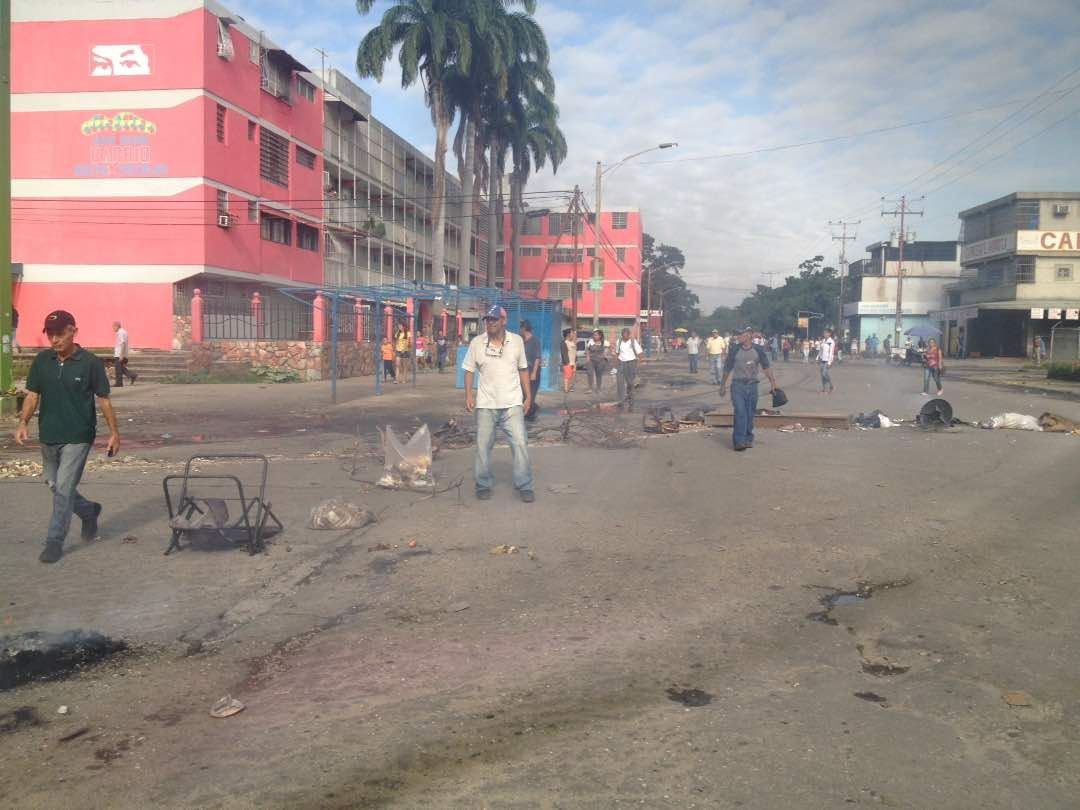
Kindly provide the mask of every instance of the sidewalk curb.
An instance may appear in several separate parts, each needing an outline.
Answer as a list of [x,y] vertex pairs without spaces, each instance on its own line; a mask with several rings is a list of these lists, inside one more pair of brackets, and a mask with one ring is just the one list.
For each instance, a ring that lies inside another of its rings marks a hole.
[[947,379],[955,381],[975,384],[1020,393],[1035,393],[1056,399],[1067,401],[1080,401],[1080,391],[1075,392],[1071,391],[1047,388],[1035,385],[1030,385],[1022,383],[1012,383],[981,379],[950,374]]

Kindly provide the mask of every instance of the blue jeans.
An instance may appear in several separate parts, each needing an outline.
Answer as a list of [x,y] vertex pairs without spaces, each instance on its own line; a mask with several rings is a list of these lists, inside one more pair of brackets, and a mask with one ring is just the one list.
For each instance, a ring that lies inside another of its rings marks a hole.
[[747,382],[733,381],[731,385],[731,397],[734,411],[733,430],[733,446],[752,444],[753,438],[754,416],[757,410],[758,386],[756,382]]
[[522,405],[501,409],[476,408],[477,450],[474,468],[475,487],[478,492],[492,489],[494,482],[490,467],[491,453],[496,441],[496,428],[501,428],[505,434],[510,445],[513,462],[513,478],[515,489],[524,492],[531,492],[533,488],[533,479],[527,445],[527,436]]
[[941,390],[940,372],[938,368],[933,368],[926,366],[924,368],[924,380],[923,393],[928,393],[930,381],[933,381],[936,387],[935,390]]
[[830,375],[830,367],[828,363],[824,362],[819,362],[820,373],[822,389],[824,392],[825,390],[832,391],[833,389],[833,384]]
[[688,355],[689,359],[689,369],[690,373],[696,374],[698,371],[698,363],[699,357],[698,353],[692,353]]
[[63,543],[69,530],[73,513],[84,519],[93,517],[95,504],[82,496],[77,490],[90,449],[91,444],[43,444],[41,448],[43,461],[43,478],[53,493],[53,509],[46,539],[47,543]]
[[709,354],[709,360],[714,384],[718,385],[721,384],[722,376],[722,370],[724,358],[723,354]]

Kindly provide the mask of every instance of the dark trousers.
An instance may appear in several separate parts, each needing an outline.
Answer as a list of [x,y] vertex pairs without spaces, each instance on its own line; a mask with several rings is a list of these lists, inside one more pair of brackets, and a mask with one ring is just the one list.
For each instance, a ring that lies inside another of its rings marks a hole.
[[383,359],[383,380],[390,379],[396,379],[396,375],[395,360],[387,360]]
[[603,377],[607,369],[607,363],[605,358],[596,359],[592,357],[589,361],[588,371],[590,384],[595,392],[599,393],[602,388]]
[[733,445],[737,447],[751,445],[753,441],[754,417],[757,409],[758,389],[758,382],[746,382],[734,381],[731,386],[731,396],[734,414],[733,427]]
[[123,377],[126,376],[134,382],[137,376],[128,369],[128,358],[120,358],[114,357],[114,362],[115,378],[114,387],[123,387]]
[[689,362],[689,371],[694,374],[698,373],[698,365],[699,355],[696,353],[688,354]]
[[531,403],[529,411],[525,413],[524,418],[531,421],[537,417],[538,411],[538,395],[541,381],[539,376],[535,379],[530,378],[530,383]]
[[620,404],[624,403],[631,407],[633,403],[633,393],[636,376],[637,364],[636,360],[629,361],[620,361],[618,368],[617,383],[618,400]]

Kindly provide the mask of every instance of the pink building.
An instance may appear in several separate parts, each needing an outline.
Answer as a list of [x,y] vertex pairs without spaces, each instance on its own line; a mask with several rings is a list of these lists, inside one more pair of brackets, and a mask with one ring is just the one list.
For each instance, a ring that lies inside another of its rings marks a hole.
[[87,346],[112,346],[111,322],[122,320],[139,348],[174,348],[174,296],[187,296],[197,286],[212,295],[246,296],[280,286],[317,285],[323,280],[323,101],[319,83],[306,67],[211,0],[14,0],[12,34],[12,147],[13,262],[23,265],[14,296],[24,327],[18,333],[23,346],[46,345],[34,326],[52,309],[69,309],[80,324],[80,341]]
[[[576,275],[579,293],[577,303],[579,327],[590,328],[592,321],[595,293],[590,290],[591,265],[594,256],[595,232],[591,216],[583,220],[570,214],[553,212],[545,216],[523,218],[520,242],[520,289],[523,294],[535,293],[538,297],[563,300],[563,313],[569,317],[572,307],[572,286]],[[642,221],[640,212],[632,207],[603,210],[601,217],[601,258],[604,264],[604,276],[600,298],[600,321],[605,330],[637,324],[640,310],[642,265]],[[511,270],[509,249],[510,217],[504,220],[503,285],[509,286]]]

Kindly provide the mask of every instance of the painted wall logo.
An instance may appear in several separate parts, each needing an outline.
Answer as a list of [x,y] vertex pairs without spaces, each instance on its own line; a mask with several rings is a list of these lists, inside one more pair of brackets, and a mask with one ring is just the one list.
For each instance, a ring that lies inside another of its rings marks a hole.
[[131,44],[129,45],[94,45],[90,51],[90,76],[95,77],[124,76],[151,76],[151,61],[152,49],[147,46]]
[[91,138],[88,162],[75,165],[74,172],[75,177],[159,177],[168,176],[168,165],[154,161],[152,138],[158,131],[157,124],[132,112],[118,112],[111,115],[96,113],[80,125],[81,135]]

